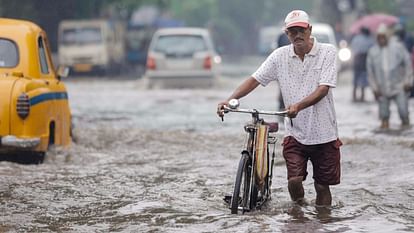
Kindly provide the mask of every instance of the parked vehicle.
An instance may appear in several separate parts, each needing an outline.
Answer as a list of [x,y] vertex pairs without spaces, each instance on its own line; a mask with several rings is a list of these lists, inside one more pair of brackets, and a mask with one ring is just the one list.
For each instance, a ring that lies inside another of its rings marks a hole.
[[102,74],[109,74],[120,71],[121,67],[125,59],[125,31],[124,24],[118,21],[100,20],[64,20],[59,24],[58,43],[58,54],[60,63],[71,68],[76,73],[81,73],[97,71]]
[[1,18],[0,23],[0,136],[1,140],[0,149],[0,154],[14,154],[29,156],[35,161],[42,161],[45,154],[51,145],[69,146],[71,142],[71,118],[67,90],[61,79],[68,75],[68,69],[61,66],[56,72],[52,61],[47,34],[37,25],[28,21]]
[[316,37],[318,41],[318,42],[327,43],[334,45],[336,47],[338,47],[334,31],[332,27],[330,25],[322,23],[316,23],[312,24],[312,36]]
[[318,42],[327,43],[334,45],[338,50],[338,62],[339,70],[344,69],[342,68],[348,67],[351,59],[351,52],[346,42],[344,41],[343,41],[338,45],[333,28],[328,24],[320,23],[314,23],[316,24],[312,24],[312,35],[316,38]]
[[153,37],[149,48],[146,66],[145,78],[149,88],[156,86],[174,86],[183,87],[197,85],[212,86],[219,74],[219,65],[221,62],[221,58],[217,53],[215,49],[210,35],[207,29],[201,28],[196,28],[180,27],[178,28],[166,28],[157,30]]

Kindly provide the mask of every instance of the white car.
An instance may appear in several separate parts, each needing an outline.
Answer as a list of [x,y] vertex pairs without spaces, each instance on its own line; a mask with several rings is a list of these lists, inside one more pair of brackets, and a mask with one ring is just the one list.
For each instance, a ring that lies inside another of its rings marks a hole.
[[166,28],[157,30],[152,38],[148,52],[145,76],[148,88],[171,86],[177,87],[200,86],[212,86],[219,75],[219,66],[221,59],[215,50],[209,31],[203,28],[196,28],[182,27],[178,28]]
[[339,70],[340,70],[350,62],[351,56],[351,52],[349,48],[347,46],[346,42],[344,41],[339,45],[338,46],[337,42],[333,28],[328,24],[320,23],[314,23],[316,24],[312,24],[312,35],[316,38],[318,42],[327,43],[334,45],[338,50],[338,60]]
[[314,23],[316,24],[312,24],[312,35],[319,41],[317,42],[328,43],[333,45],[338,48],[335,35],[333,28],[330,25],[322,23]]

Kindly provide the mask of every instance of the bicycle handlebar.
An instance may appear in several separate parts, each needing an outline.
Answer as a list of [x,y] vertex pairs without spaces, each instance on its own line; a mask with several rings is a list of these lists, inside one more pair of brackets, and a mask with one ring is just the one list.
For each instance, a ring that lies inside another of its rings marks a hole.
[[286,117],[288,112],[287,110],[281,111],[268,111],[252,109],[246,109],[236,108],[234,109],[227,106],[223,106],[224,110],[225,110],[224,113],[231,112],[249,113],[251,114],[256,113],[260,115],[275,115],[282,116]]

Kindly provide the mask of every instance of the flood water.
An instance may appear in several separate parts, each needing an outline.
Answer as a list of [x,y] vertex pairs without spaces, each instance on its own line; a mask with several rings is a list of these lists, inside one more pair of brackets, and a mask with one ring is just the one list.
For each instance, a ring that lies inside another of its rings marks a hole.
[[[352,104],[351,99],[350,74],[344,74],[340,78],[335,94],[340,136],[344,144],[342,148],[342,183],[332,187],[333,206],[330,214],[316,211],[314,203],[315,195],[311,171],[305,183],[305,197],[309,204],[296,207],[290,200],[287,189],[286,170],[278,143],[272,190],[272,200],[260,210],[242,215],[232,215],[222,197],[231,192],[244,137],[243,124],[250,120],[250,116],[234,113],[226,115],[224,123],[214,114],[217,102],[227,97],[242,79],[238,77],[223,78],[214,89],[179,89],[147,90],[141,87],[140,80],[115,80],[78,78],[66,80],[75,124],[75,141],[70,149],[56,148],[48,154],[44,163],[40,165],[23,165],[4,161],[0,163],[0,232],[296,232],[414,232],[414,129],[400,130],[397,112],[394,105],[390,131],[378,131],[377,106],[371,99],[368,103]],[[241,107],[272,110],[276,108],[276,85],[260,89],[241,100]],[[414,102],[411,98],[410,109],[414,112]],[[414,123],[413,113],[410,121]]]

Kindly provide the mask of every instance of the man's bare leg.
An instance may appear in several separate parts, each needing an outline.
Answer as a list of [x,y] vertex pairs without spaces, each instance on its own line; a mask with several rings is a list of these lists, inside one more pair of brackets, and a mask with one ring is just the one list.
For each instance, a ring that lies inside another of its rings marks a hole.
[[332,199],[330,190],[329,185],[322,185],[315,182],[314,184],[317,195],[316,196],[316,203],[314,203],[318,206],[330,207],[332,203]]
[[288,180],[288,189],[292,200],[298,203],[299,204],[303,204],[304,202],[304,192],[303,183],[302,185],[303,177],[301,176],[297,176],[299,177],[293,177]]

